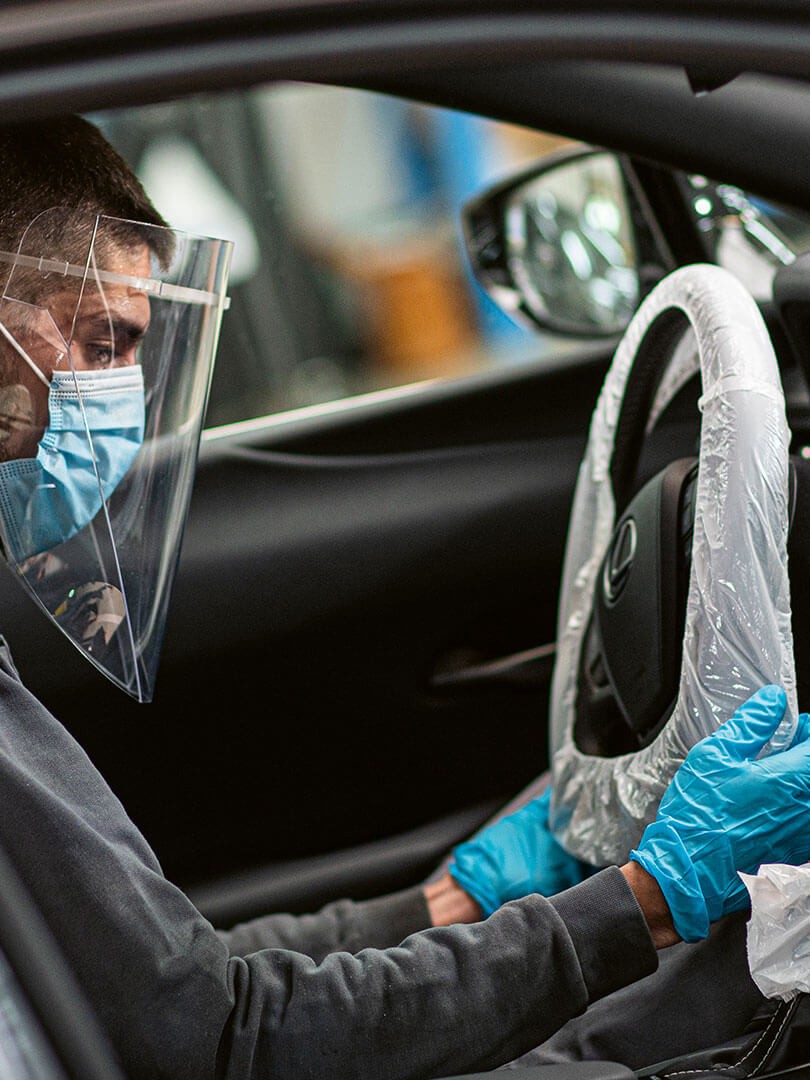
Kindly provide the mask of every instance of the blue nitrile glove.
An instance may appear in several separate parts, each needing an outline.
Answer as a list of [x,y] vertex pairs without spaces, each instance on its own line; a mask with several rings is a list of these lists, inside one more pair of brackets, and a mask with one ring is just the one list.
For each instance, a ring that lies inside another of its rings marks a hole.
[[732,718],[691,749],[663,796],[656,820],[646,828],[638,849],[629,855],[657,880],[671,912],[675,929],[685,941],[696,941],[706,937],[711,921],[748,906],[748,895],[736,871],[754,873],[763,862],[801,864],[810,858],[810,718],[802,713],[792,747],[757,760],[757,756],[774,733],[786,709],[786,695],[780,687],[765,686],[739,707]]
[[517,811],[497,822],[472,839],[455,848],[449,871],[462,888],[479,903],[485,918],[506,902],[533,893],[551,895],[577,884],[593,872],[594,868],[568,854],[552,836],[548,824],[551,790],[547,789],[544,793]]

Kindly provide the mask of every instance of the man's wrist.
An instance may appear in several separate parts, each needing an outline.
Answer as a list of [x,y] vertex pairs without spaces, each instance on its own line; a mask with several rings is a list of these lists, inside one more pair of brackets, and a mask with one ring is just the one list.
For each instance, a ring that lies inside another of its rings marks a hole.
[[632,861],[621,867],[621,871],[634,894],[644,916],[654,944],[657,949],[665,948],[681,940],[674,927],[671,913],[658,883],[638,862]]
[[469,923],[479,921],[482,915],[480,906],[455,880],[450,874],[446,873],[436,882],[424,887],[424,893],[433,926],[447,926],[456,923]]

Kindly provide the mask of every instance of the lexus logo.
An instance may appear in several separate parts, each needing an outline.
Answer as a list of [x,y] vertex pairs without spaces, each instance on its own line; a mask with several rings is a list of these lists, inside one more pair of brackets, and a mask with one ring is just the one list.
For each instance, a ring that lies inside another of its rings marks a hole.
[[617,601],[625,587],[631,570],[637,547],[637,528],[633,518],[627,518],[621,522],[614,535],[605,561],[603,579],[603,590],[606,601],[611,605]]

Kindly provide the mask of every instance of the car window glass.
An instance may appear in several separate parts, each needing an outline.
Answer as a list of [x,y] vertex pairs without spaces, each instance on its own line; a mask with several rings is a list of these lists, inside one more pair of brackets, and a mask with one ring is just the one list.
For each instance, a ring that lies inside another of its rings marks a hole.
[[93,119],[140,174],[157,208],[178,229],[233,239],[236,243],[231,286],[232,306],[224,321],[207,422],[213,426],[428,379],[465,374],[532,360],[571,346],[567,341],[516,326],[473,282],[462,248],[459,210],[464,201],[495,180],[563,145],[565,140],[455,112],[352,89],[282,84],[94,115]]
[[[159,105],[106,112],[91,117],[138,172],[158,209],[175,228],[235,241],[230,291],[233,303],[225,318],[206,423],[212,427],[441,377],[453,377],[551,357],[577,346],[577,340],[517,324],[474,282],[463,247],[459,210],[470,197],[570,143],[562,138],[393,97],[344,88],[287,83],[193,97]],[[760,298],[769,297],[774,271],[810,245],[808,217],[756,199],[731,186],[684,175],[685,194],[720,263],[730,269]]]

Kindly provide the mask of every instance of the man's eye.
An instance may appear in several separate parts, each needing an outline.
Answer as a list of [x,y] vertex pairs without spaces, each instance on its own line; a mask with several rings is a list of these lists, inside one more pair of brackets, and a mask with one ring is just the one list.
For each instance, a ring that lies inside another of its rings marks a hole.
[[88,363],[95,367],[107,367],[113,364],[117,355],[116,349],[112,343],[107,342],[105,343],[91,343],[86,348],[86,354]]

